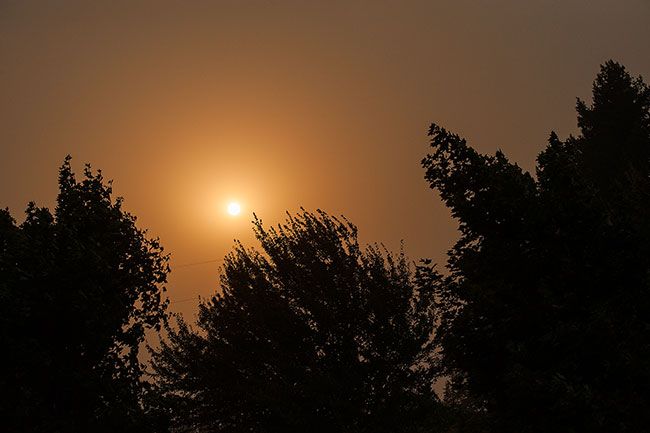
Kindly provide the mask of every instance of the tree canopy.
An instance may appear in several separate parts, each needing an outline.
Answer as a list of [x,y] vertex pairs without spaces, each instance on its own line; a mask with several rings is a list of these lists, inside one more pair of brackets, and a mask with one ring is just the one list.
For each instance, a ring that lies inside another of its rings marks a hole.
[[[428,284],[417,285],[404,254],[392,255],[375,246],[362,250],[358,243],[356,226],[321,212],[313,213],[303,211],[276,228],[265,228],[259,219],[254,219],[254,228],[262,250],[246,249],[239,243],[225,261],[221,278],[221,289],[212,298],[201,303],[195,330],[180,318],[175,327],[167,326],[168,337],[152,355],[157,384],[177,428],[219,432],[377,432],[418,431],[439,408],[437,398],[432,389],[431,334],[433,327],[433,301]],[[421,279],[436,272],[422,269]]]
[[[526,172],[499,151],[494,155],[481,155],[458,136],[433,123],[429,130],[432,151],[422,162],[430,186],[437,191],[459,223],[460,239],[450,251],[446,272],[440,273],[427,260],[414,267],[401,252],[396,255],[377,245],[361,248],[355,225],[320,211],[289,215],[284,223],[269,229],[255,216],[253,227],[260,249],[246,248],[238,242],[225,260],[216,294],[200,303],[196,323],[167,321],[164,290],[169,261],[157,239],[150,239],[113,194],[111,184],[87,166],[82,179],[77,181],[67,157],[59,172],[59,195],[54,212],[29,203],[23,223],[17,223],[7,210],[0,210],[0,411],[3,430],[31,432],[244,432],[387,433],[446,432],[525,433],[558,432],[622,433],[644,431],[650,423],[650,228],[650,88],[639,78],[633,78],[620,63],[604,63],[594,83],[592,103],[577,100],[578,134],[562,140],[553,132],[538,158],[535,174]],[[163,330],[159,347],[150,348],[152,382],[143,381],[144,367],[137,357],[147,329]],[[436,380],[448,382],[442,402],[432,388]]]
[[436,296],[441,300],[443,316],[435,338],[441,349],[446,373],[451,377],[448,396],[485,415],[486,428],[500,432],[621,432],[645,430],[650,420],[647,409],[650,404],[650,177],[650,91],[640,78],[632,78],[622,65],[611,61],[602,66],[593,86],[593,104],[577,100],[579,135],[562,141],[552,132],[547,148],[539,155],[536,176],[526,173],[499,151],[493,156],[479,154],[463,139],[435,124],[430,129],[432,153],[423,160],[427,181],[437,190],[459,223],[461,237],[449,254],[448,275],[436,282]]
[[31,202],[27,208],[25,221],[18,225],[7,210],[0,210],[0,345],[3,349],[0,382],[0,415],[5,431],[44,432],[82,432],[146,431],[152,424],[141,404],[145,389],[141,379],[142,367],[138,359],[138,347],[143,342],[145,330],[159,328],[168,302],[161,297],[168,270],[167,258],[157,240],[147,238],[146,233],[136,227],[134,217],[122,209],[122,199],[112,199],[111,184],[104,182],[101,172],[93,173],[88,165],[80,182],[75,179],[68,157],[59,171],[59,192],[54,213]]

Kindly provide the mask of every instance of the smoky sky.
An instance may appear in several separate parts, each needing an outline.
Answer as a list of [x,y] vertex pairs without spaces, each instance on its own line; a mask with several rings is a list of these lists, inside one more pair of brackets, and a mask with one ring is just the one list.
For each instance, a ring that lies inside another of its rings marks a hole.
[[[575,97],[587,98],[600,63],[612,58],[624,64],[633,75],[649,76],[650,1],[635,1],[461,1],[23,1],[0,2],[0,206],[9,208],[19,221],[28,200],[52,207],[56,194],[57,168],[69,153],[78,172],[87,161],[114,181],[115,191],[151,236],[158,236],[172,256],[169,296],[175,301],[209,295],[217,286],[218,262],[184,267],[178,265],[223,258],[236,238],[254,246],[250,222],[253,212],[270,224],[282,221],[285,211],[322,209],[334,215],[342,214],[358,225],[363,242],[382,242],[391,250],[399,249],[401,239],[411,260],[428,257],[440,262],[457,236],[456,224],[435,193],[427,188],[419,162],[428,150],[426,132],[432,120],[467,138],[481,152],[500,150],[526,170],[531,170],[552,129],[562,137],[576,132]],[[241,200],[244,213],[238,218],[228,218],[224,207],[227,200]],[[176,311],[193,312],[195,302],[173,304]]]

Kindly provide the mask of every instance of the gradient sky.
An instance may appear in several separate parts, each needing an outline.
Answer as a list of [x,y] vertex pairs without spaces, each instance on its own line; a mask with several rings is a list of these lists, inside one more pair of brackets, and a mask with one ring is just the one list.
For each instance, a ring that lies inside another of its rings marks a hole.
[[[223,258],[236,238],[252,246],[250,216],[254,210],[266,223],[278,223],[287,211],[321,208],[334,215],[343,214],[359,226],[362,242],[379,241],[395,251],[403,238],[410,258],[430,257],[440,262],[457,236],[455,221],[424,181],[420,160],[428,152],[427,128],[432,120],[462,135],[483,153],[500,149],[526,169],[531,169],[552,128],[562,137],[575,131],[575,96],[587,98],[599,64],[611,58],[623,62],[634,75],[650,76],[650,0],[474,1],[50,1],[0,0],[0,207],[8,207],[19,221],[28,200],[51,207],[56,196],[58,167],[69,152],[78,171],[87,162],[104,171],[142,227],[161,239],[176,265]],[[185,299],[211,295],[217,286],[218,263],[177,268],[170,276],[169,293],[174,309],[191,315],[196,303]],[[231,219],[224,210],[231,198],[242,202],[243,216]]]

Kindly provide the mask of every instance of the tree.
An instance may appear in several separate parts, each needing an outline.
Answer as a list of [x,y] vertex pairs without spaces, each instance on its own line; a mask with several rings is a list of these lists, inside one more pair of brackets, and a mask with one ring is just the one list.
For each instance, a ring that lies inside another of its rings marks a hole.
[[451,378],[448,394],[485,417],[487,430],[502,432],[630,432],[648,429],[650,394],[650,91],[640,78],[633,79],[623,66],[611,61],[602,66],[593,86],[593,105],[577,100],[579,136],[562,141],[552,132],[547,148],[539,155],[536,177],[526,173],[499,152],[492,156],[480,155],[458,136],[434,124],[429,130],[433,152],[423,160],[427,178],[459,221],[460,239],[449,254],[448,275],[434,283],[444,312],[436,334],[447,376]]
[[[374,246],[362,251],[358,243],[356,226],[323,213],[302,212],[276,228],[266,229],[256,217],[253,228],[264,252],[244,248],[240,243],[226,258],[221,279],[221,290],[212,298],[200,304],[196,331],[180,318],[175,328],[167,327],[168,336],[152,354],[152,362],[159,389],[171,411],[176,427],[185,431],[236,432],[378,432],[417,431],[438,408],[437,398],[432,389],[433,368],[429,349],[433,324],[433,297],[426,291],[430,285],[417,286],[404,255],[393,256]],[[436,274],[432,268],[423,268],[421,278]]]
[[93,174],[87,165],[82,181],[75,180],[68,157],[60,169],[58,198],[54,213],[30,203],[23,223],[18,226],[7,210],[0,211],[0,344],[2,348],[0,386],[0,415],[4,431],[41,432],[84,432],[145,431],[152,425],[141,404],[146,388],[141,380],[141,365],[138,359],[138,346],[143,342],[145,330],[159,328],[167,303],[161,296],[168,271],[168,260],[157,240],[148,239],[145,232],[136,227],[134,217],[122,209],[122,199],[113,200],[110,182],[105,185],[101,172]]

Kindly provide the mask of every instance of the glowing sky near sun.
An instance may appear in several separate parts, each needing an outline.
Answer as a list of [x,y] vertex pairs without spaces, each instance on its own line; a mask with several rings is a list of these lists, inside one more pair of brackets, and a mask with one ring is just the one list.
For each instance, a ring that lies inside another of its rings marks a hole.
[[[383,242],[389,249],[398,249],[402,238],[410,258],[430,257],[440,262],[457,236],[456,222],[424,181],[420,161],[428,150],[426,132],[432,120],[460,134],[483,153],[499,149],[528,170],[553,129],[563,138],[575,130],[575,96],[588,97],[599,64],[612,57],[625,64],[634,75],[649,76],[650,4],[647,0],[611,1],[465,1],[250,1],[178,2],[159,0],[128,2],[67,0],[55,1],[6,2],[0,3],[0,207],[8,206],[17,219],[29,200],[53,207],[58,167],[69,152],[78,173],[88,161],[114,181],[114,189],[150,236],[159,236],[174,265],[221,259],[232,247],[234,238],[255,246],[250,221],[254,213],[269,225],[284,220],[286,211],[321,209],[346,216],[359,227],[361,240]],[[170,276],[168,293],[172,300],[211,295],[218,285],[218,262],[177,269]],[[192,315],[195,303],[174,304],[172,308]],[[234,218],[228,211],[229,200],[240,203],[240,214]]]

